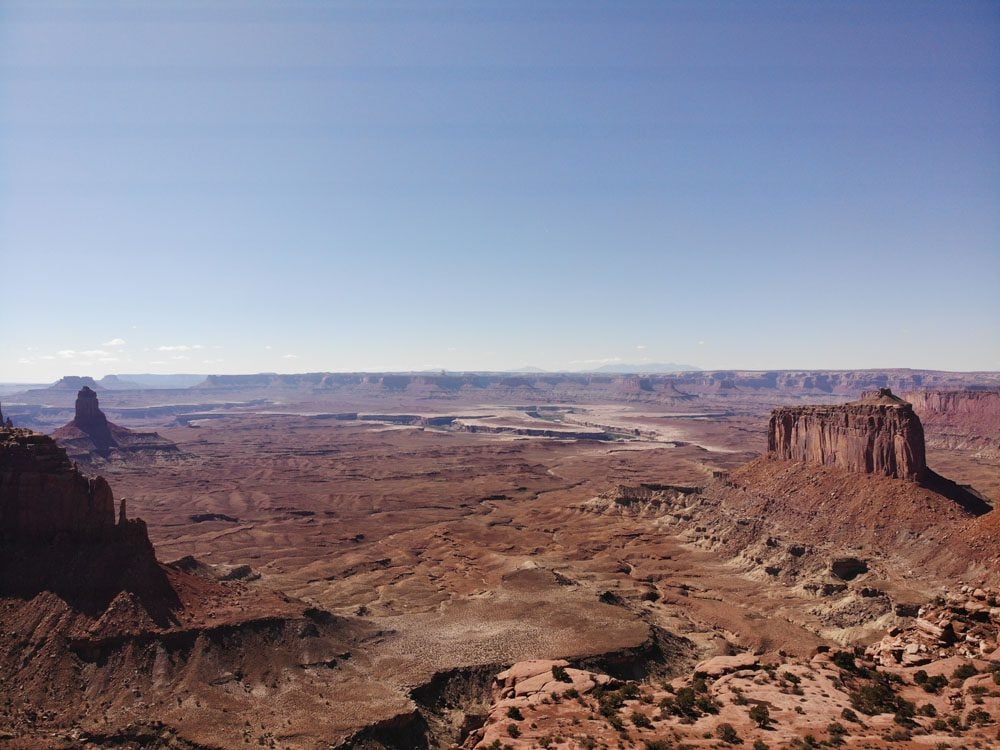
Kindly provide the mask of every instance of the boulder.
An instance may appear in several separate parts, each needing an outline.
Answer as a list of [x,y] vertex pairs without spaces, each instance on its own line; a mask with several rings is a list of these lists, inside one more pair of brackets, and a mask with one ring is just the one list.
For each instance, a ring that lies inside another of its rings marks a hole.
[[696,665],[695,672],[704,674],[711,677],[717,677],[727,673],[756,668],[760,665],[760,658],[750,653],[744,653],[730,656],[717,656],[704,661]]

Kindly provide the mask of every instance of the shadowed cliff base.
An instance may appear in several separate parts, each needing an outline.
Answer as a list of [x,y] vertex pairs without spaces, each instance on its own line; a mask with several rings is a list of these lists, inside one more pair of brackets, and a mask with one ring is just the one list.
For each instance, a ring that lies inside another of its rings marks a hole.
[[29,599],[44,590],[56,594],[72,608],[96,617],[103,612],[120,592],[130,592],[157,626],[165,627],[175,621],[173,613],[181,604],[157,561],[142,519],[127,519],[125,503],[122,499],[116,523],[112,490],[102,478],[88,479],[69,463],[64,451],[48,437],[22,430],[2,430],[0,440],[0,595]]

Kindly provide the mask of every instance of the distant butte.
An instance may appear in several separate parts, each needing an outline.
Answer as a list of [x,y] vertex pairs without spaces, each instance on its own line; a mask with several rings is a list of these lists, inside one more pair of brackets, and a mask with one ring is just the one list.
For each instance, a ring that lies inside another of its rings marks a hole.
[[177,445],[154,432],[137,432],[110,422],[100,409],[97,394],[88,386],[83,386],[79,391],[75,404],[75,416],[73,420],[52,434],[57,443],[64,448],[72,459],[79,461],[106,459],[115,456],[167,453],[178,453]]

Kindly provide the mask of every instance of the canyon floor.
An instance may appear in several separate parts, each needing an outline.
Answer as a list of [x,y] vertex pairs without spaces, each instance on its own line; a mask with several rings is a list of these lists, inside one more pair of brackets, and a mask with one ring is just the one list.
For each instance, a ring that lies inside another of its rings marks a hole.
[[[350,634],[324,682],[322,733],[295,719],[280,679],[242,686],[254,696],[254,716],[237,715],[225,698],[233,682],[189,685],[197,704],[162,707],[155,718],[168,728],[161,734],[99,733],[96,722],[51,734],[53,745],[91,742],[103,746],[231,747],[262,744],[278,747],[447,747],[464,741],[468,747],[640,747],[662,739],[664,746],[721,746],[717,727],[727,716],[747,738],[749,725],[731,698],[740,692],[782,705],[781,730],[761,735],[775,747],[791,746],[807,733],[826,738],[849,691],[820,651],[869,646],[946,591],[1000,584],[992,557],[916,565],[923,544],[931,557],[938,542],[924,525],[908,532],[917,558],[896,555],[853,533],[816,535],[801,523],[778,523],[762,554],[731,543],[740,536],[724,508],[740,482],[780,484],[781,478],[757,460],[765,450],[767,416],[780,399],[703,397],[694,402],[520,404],[447,401],[397,394],[390,399],[323,397],[310,393],[232,393],[213,401],[143,391],[102,393],[102,407],[122,425],[156,431],[179,448],[174,452],[84,467],[105,477],[133,515],[145,519],[158,558],[239,581],[240,587],[289,596],[350,622]],[[725,678],[706,687],[726,706],[721,715],[646,728],[642,719],[623,732],[601,718],[599,697],[579,690],[580,699],[553,706],[551,689],[523,713],[537,715],[516,737],[498,711],[493,677],[519,661],[560,659],[583,672],[639,682],[623,716],[660,704],[689,682],[696,662],[746,650],[779,669]],[[928,428],[928,465],[994,501],[1000,499],[1000,458],[954,441],[936,448]],[[150,713],[121,702],[106,708],[115,727],[147,723]],[[1000,742],[995,722],[960,735],[974,747]],[[879,747],[893,729],[869,722],[864,746]],[[809,481],[829,498],[844,480],[818,474]],[[11,726],[0,745],[42,747]],[[861,560],[862,573],[836,575],[831,565],[838,559]],[[795,711],[803,684],[808,715]]]

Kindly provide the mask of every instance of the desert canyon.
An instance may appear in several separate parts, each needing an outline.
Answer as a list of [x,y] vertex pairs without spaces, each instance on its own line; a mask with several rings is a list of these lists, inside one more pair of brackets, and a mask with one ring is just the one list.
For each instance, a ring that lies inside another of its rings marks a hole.
[[571,748],[984,748],[1000,746],[1000,402],[1000,374],[903,370],[861,371],[689,372],[647,375],[488,373],[212,376],[186,387],[149,387],[120,378],[77,377],[4,395],[0,458],[0,747],[13,748]]

